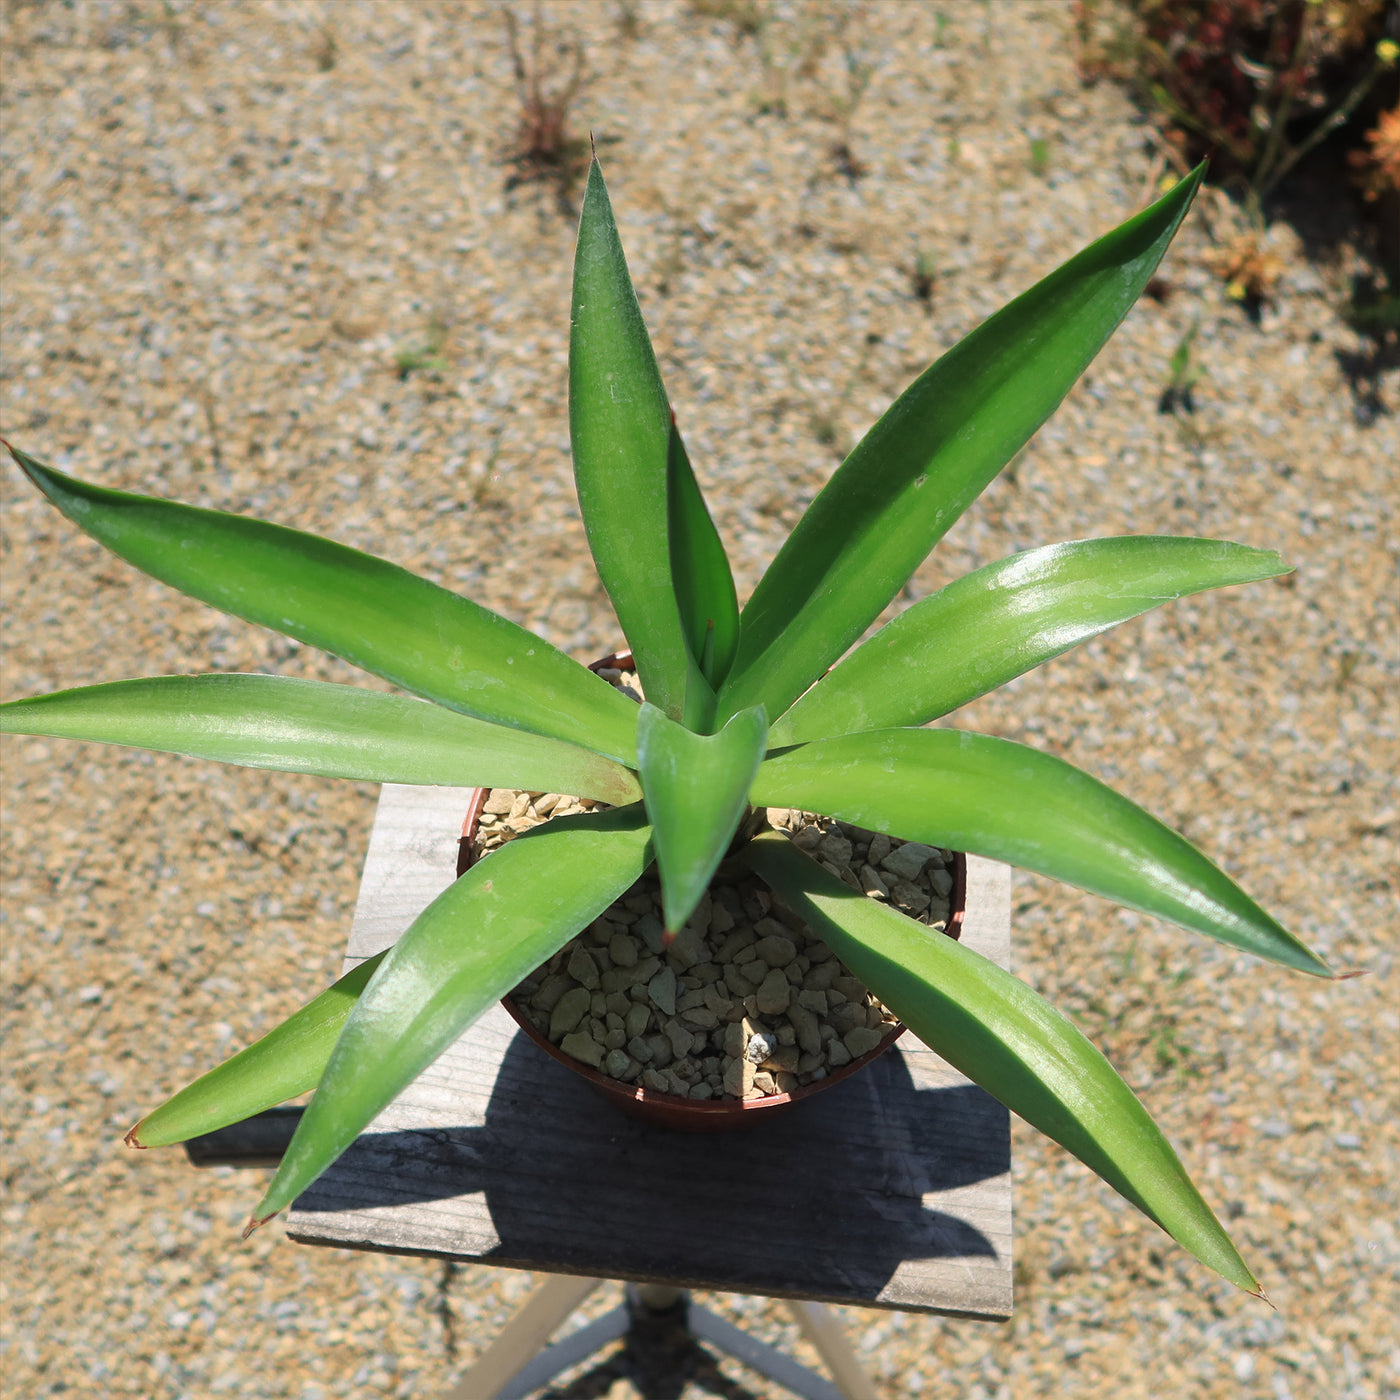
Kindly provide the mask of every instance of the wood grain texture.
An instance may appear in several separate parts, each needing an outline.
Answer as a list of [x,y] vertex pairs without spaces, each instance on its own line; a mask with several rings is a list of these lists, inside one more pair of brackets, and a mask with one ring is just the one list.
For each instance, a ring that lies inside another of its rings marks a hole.
[[[740,1132],[696,1135],[659,1130],[624,1116],[526,1040],[503,1010],[496,1006],[414,1082],[296,1204],[287,1221],[289,1237],[301,1242],[452,1257],[553,1272],[664,1282],[682,1286],[1001,1319],[1011,1312],[1012,1222],[1008,1112],[908,1034],[872,1067],[772,1122]],[[386,947],[452,878],[465,791],[383,786],[349,943],[347,966]],[[1002,964],[1010,963],[1009,869],[969,857],[965,943]]]

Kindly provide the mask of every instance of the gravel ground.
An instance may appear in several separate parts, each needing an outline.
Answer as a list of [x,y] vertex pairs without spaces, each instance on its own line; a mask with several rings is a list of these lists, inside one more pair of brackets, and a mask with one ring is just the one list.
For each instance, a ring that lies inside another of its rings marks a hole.
[[[1310,259],[1287,227],[1274,230],[1284,275],[1258,326],[1227,300],[1204,258],[1242,225],[1223,199],[1207,193],[1167,259],[1168,297],[1140,305],[1058,414],[921,569],[909,596],[1033,543],[1126,531],[1204,533],[1280,549],[1298,568],[1288,579],[1182,602],[1128,626],[967,708],[957,721],[1066,755],[1180,827],[1335,964],[1374,975],[1329,986],[1273,969],[1038,879],[1017,877],[1014,917],[1018,971],[1077,1018],[1145,1097],[1265,1282],[1277,1312],[1215,1280],[1058,1149],[1017,1127],[1018,1307],[1005,1326],[845,1309],[845,1319],[887,1397],[1237,1397],[1374,1400],[1400,1395],[1396,1108],[1400,1057],[1395,957],[1397,376],[1375,386],[1385,412],[1361,412],[1342,367],[1360,348],[1335,311],[1354,262],[1344,242]],[[500,9],[472,3],[9,2],[3,17],[5,207],[3,425],[28,450],[95,480],[287,521],[388,556],[502,610],[585,659],[618,640],[587,557],[568,473],[564,371],[572,231],[565,191],[514,162],[521,112]],[[431,1396],[479,1350],[531,1285],[527,1274],[292,1246],[272,1226],[241,1245],[236,1229],[259,1190],[249,1173],[192,1171],[178,1152],[129,1154],[119,1140],[138,1113],[293,1010],[338,970],[375,790],[70,743],[5,742],[4,1395]],[[573,130],[595,132],[673,401],[745,593],[841,453],[917,370],[1009,297],[1143,203],[1163,171],[1151,131],[1112,86],[1079,86],[1064,3],[594,3],[543,10],[552,34],[577,33],[588,57]],[[4,471],[5,696],[151,673],[221,669],[360,679],[343,665],[185,601],[103,553]],[[1196,414],[1157,413],[1172,350],[1198,321]],[[727,1313],[804,1354],[774,1304],[725,1297]],[[778,1394],[728,1364],[683,1397]],[[551,38],[540,52],[554,84],[571,69]],[[568,1394],[628,1396],[604,1374]],[[530,59],[534,9],[519,8],[522,50]]]

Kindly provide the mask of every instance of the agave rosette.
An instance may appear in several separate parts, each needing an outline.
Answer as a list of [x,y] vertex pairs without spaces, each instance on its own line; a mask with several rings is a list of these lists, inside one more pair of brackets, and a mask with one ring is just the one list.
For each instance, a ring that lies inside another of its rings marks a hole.
[[[382,560],[281,526],[82,483],[12,448],[17,463],[63,513],[121,557],[197,599],[336,655],[408,692],[408,696],[270,675],[161,676],[58,692],[0,706],[0,729],[166,750],[219,761],[351,779],[562,791],[610,803],[609,810],[555,820],[511,842],[444,890],[389,951],[355,969],[258,1042],[196,1081],[139,1123],[128,1140],[145,1147],[181,1141],[316,1090],[252,1223],[270,1218],[316,1179],[384,1106],[489,1006],[599,914],[656,862],[668,927],[685,922],[753,804],[803,808],[899,837],[974,852],[1058,878],[1285,966],[1327,977],[1329,968],[1190,844],[1111,789],[1059,759],[1007,740],[926,724],[1113,625],[1179,596],[1286,573],[1276,554],[1222,541],[1150,536],[1075,541],[1015,555],[947,585],[853,648],[952,524],[1053,411],[1142,291],[1191,203],[1201,171],[1079,254],[980,326],[917,379],[860,442],[813,501],[743,607],[674,420],[629,276],[601,172],[594,163],[586,190],[575,267],[569,373],[574,470],[588,541],[648,697],[640,709],[576,661],[507,619]],[[1097,1049],[1031,989],[985,958],[854,892],[772,832],[742,847],[750,867],[814,926],[850,968],[931,1047],[1010,1108],[1071,1151],[1207,1265],[1251,1292],[1259,1286],[1145,1108]]]

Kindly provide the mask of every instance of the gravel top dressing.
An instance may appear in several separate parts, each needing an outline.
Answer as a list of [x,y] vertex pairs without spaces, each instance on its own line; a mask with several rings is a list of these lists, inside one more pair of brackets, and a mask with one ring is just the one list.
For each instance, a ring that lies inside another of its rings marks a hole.
[[[1079,765],[1178,828],[1332,965],[1372,975],[1321,985],[1048,881],[1017,875],[1012,898],[1015,971],[1076,1021],[1141,1095],[1266,1287],[1277,1312],[1217,1280],[1057,1147],[1014,1125],[1017,1313],[1006,1325],[840,1309],[882,1396],[976,1400],[1396,1400],[1400,1303],[1400,1001],[1394,955],[1400,661],[1395,560],[1400,379],[1339,314],[1361,265],[1344,221],[1326,237],[1269,230],[1283,272],[1256,325],[1229,299],[1209,257],[1247,229],[1241,211],[1206,189],[1141,302],[1052,419],[951,531],[889,615],[971,569],[1050,541],[1138,532],[1206,535],[1280,551],[1293,575],[1180,601],[1117,629],[949,716],[950,723],[1022,741]],[[522,157],[522,107],[500,8],[473,0],[15,3],[0,12],[4,202],[0,244],[0,430],[24,449],[94,482],[262,516],[381,554],[529,625],[584,662],[620,639],[588,556],[569,473],[565,367],[577,190]],[[121,1135],[173,1090],[265,1032],[339,975],[376,789],[58,740],[6,738],[3,756],[3,1272],[0,1395],[285,1400],[428,1396],[444,1391],[531,1289],[526,1273],[289,1245],[276,1224],[239,1243],[257,1173],[191,1170],[179,1149],[132,1153]],[[1150,200],[1167,168],[1155,130],[1112,83],[1080,84],[1070,5],[1054,0],[837,5],[782,1],[736,3],[544,4],[546,92],[566,87],[578,41],[587,75],[566,121],[575,138],[593,132],[677,419],[745,598],[800,513],[887,401],[982,318]],[[588,1043],[695,1089],[803,1073],[803,1006],[830,1061],[874,1009],[809,982],[826,965],[769,909],[736,949],[724,895],[707,973],[672,965],[647,943],[647,911],[588,930],[558,971],[583,989]],[[140,675],[256,670],[378,686],[342,663],[184,599],[113,558],[61,518],[9,466],[2,473],[4,698]],[[939,899],[936,862],[910,881],[851,832],[825,830],[855,881]],[[738,1324],[818,1364],[775,1303],[705,1298]],[[653,958],[676,974],[676,1007],[629,1035],[633,978]],[[1192,411],[1159,412],[1174,353],[1194,328]],[[727,1360],[682,1399],[779,1390]],[[604,1375],[562,1394],[637,1400],[629,1381]],[[522,52],[533,63],[533,6],[517,6]]]
[[[659,883],[645,878],[515,989],[514,999],[538,1031],[570,1057],[614,1079],[690,1100],[749,1099],[793,1093],[875,1049],[899,1023],[801,920],[749,872],[723,867],[695,912],[669,945],[665,943]],[[948,852],[785,809],[767,809],[768,824],[787,833],[847,884],[941,930],[946,925],[953,882]],[[534,818],[592,806],[556,795],[495,792],[488,800],[483,827],[493,814],[500,826],[486,828],[478,845],[489,851],[495,832],[528,829]]]

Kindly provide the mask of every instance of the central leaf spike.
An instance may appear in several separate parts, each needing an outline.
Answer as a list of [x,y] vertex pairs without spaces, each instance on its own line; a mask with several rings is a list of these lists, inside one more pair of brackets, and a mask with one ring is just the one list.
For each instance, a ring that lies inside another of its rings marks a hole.
[[716,735],[702,736],[668,718],[658,707],[643,703],[638,726],[638,766],[646,807],[653,830],[653,844],[661,881],[665,926],[670,936],[679,930],[695,909],[743,818],[751,785],[766,748],[767,720],[761,705],[737,713]]

